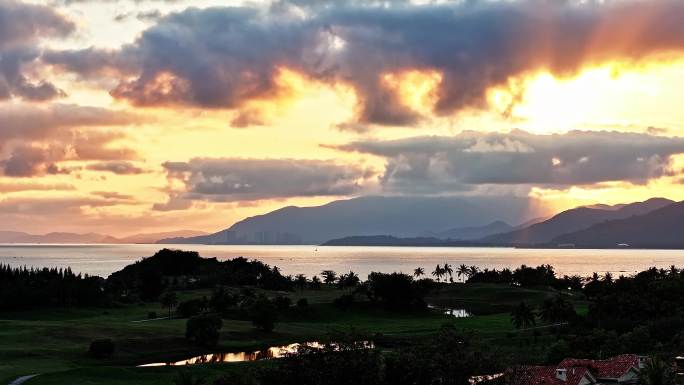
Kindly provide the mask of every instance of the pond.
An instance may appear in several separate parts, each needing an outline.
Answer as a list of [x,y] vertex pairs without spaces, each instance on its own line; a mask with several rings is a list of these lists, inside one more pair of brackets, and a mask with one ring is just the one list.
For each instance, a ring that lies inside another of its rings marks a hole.
[[[307,347],[313,349],[322,349],[326,346],[319,342],[307,342],[305,343],[295,343],[287,345],[269,347],[263,350],[236,352],[224,352],[201,355],[178,361],[160,362],[140,365],[137,367],[179,366],[212,363],[243,362],[279,358],[298,353],[301,347]],[[365,348],[370,349],[374,347],[372,342],[363,341],[359,343]],[[334,350],[338,349],[338,344],[330,344]]]
[[474,314],[463,308],[453,308],[437,306],[432,305],[428,305],[428,308],[437,310],[442,312],[443,314],[451,316],[455,318],[465,318],[474,316]]

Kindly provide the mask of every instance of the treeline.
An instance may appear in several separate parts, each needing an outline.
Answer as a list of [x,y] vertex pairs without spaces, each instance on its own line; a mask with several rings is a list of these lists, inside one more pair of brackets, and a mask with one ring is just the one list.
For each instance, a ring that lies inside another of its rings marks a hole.
[[[573,325],[574,338],[564,340],[558,350],[590,354],[600,351],[606,354],[623,351],[644,352],[660,352],[670,354],[677,354],[684,350],[684,271],[673,266],[669,269],[652,268],[630,277],[621,276],[615,279],[610,273],[600,277],[596,274],[586,282],[583,290],[590,302],[588,314]],[[588,352],[587,346],[598,347]]]
[[155,300],[167,288],[183,289],[204,288],[210,288],[218,285],[235,286],[254,286],[266,289],[286,291],[293,290],[295,282],[291,277],[284,277],[276,266],[272,267],[259,261],[246,259],[242,257],[224,261],[219,261],[215,258],[201,258],[198,252],[166,249],[162,249],[153,256],[127,266],[123,269],[112,274],[107,280],[107,290],[120,299],[132,302],[139,300]]
[[681,353],[684,349],[684,271],[673,266],[668,269],[651,268],[632,276],[622,276],[615,278],[609,272],[602,276],[595,274],[582,282],[581,290],[568,294],[577,298],[589,300],[587,314],[577,314],[561,294],[553,300],[547,300],[539,309],[535,309],[523,302],[511,312],[511,320],[517,328],[528,328],[534,325],[537,317],[551,324],[557,324],[553,329],[557,340],[548,346],[546,361],[551,364],[567,357],[590,358],[599,359],[624,353],[655,354],[668,358]]
[[64,307],[79,306],[90,306],[101,305],[107,303],[107,297],[104,289],[105,283],[102,278],[74,273],[69,269],[45,268],[39,269],[23,267],[19,268],[14,268],[7,265],[0,265],[0,310],[7,310],[24,309],[37,306],[60,306]]
[[582,290],[584,279],[579,275],[557,277],[552,265],[542,265],[535,267],[531,267],[522,265],[514,270],[506,268],[499,270],[495,269],[473,270],[468,275],[467,283],[499,283],[510,284],[524,287],[545,286],[552,287],[559,290]]

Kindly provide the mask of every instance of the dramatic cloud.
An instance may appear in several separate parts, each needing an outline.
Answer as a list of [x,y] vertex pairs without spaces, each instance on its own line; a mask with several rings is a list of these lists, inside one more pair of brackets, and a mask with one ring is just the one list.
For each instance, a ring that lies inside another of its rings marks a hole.
[[[338,164],[330,161],[286,159],[253,159],[227,158],[211,159],[197,158],[186,162],[168,162],[163,165],[170,178],[182,181],[187,191],[181,196],[172,196],[172,207],[183,204],[180,199],[198,199],[214,201],[238,201],[311,196],[341,196],[353,194],[360,191],[364,180],[371,175],[361,167]],[[156,209],[168,209],[168,204]]]
[[44,106],[20,103],[0,104],[0,121],[2,125],[0,132],[0,172],[6,176],[25,177],[48,174],[68,173],[72,170],[58,167],[57,163],[66,160],[97,160],[106,161],[132,159],[138,157],[134,151],[125,147],[116,146],[112,143],[125,137],[123,132],[114,128],[137,122],[141,119],[132,114],[100,108],[60,104],[49,104]]
[[96,107],[90,107],[56,103],[43,105],[24,103],[0,104],[0,121],[2,125],[0,132],[0,143],[13,139],[34,140],[44,139],[63,134],[74,128],[87,127],[101,127],[126,125],[138,122],[142,119],[129,112],[112,110]]
[[505,185],[527,184],[560,186],[569,185],[586,185],[610,181],[624,181],[639,183],[669,174],[672,155],[684,153],[684,138],[676,138],[614,132],[595,132],[575,131],[565,134],[537,135],[518,130],[509,133],[489,133],[467,132],[451,137],[419,137],[390,141],[360,141],[333,148],[376,155],[387,159],[386,168],[382,178],[383,187],[389,191],[435,193],[466,189],[476,185],[486,184]]
[[130,162],[122,161],[111,161],[109,162],[103,162],[92,164],[86,167],[89,170],[95,171],[110,172],[119,175],[131,175],[140,174],[146,171]]
[[50,38],[66,36],[74,31],[74,24],[57,13],[49,7],[44,6],[25,4],[17,1],[10,0],[0,2],[0,99],[8,99],[14,96],[29,100],[41,101],[63,96],[64,92],[46,80],[32,81],[24,75],[24,68],[27,64],[35,62],[41,53],[36,49],[38,41],[42,38]]
[[139,105],[183,104],[213,108],[242,108],[249,100],[271,97],[280,93],[277,77],[280,69],[285,67],[321,81],[350,83],[357,91],[360,103],[357,123],[414,124],[422,118],[421,114],[405,105],[396,91],[387,86],[385,76],[410,70],[435,71],[440,75],[433,107],[437,114],[450,114],[463,108],[484,106],[487,89],[493,86],[505,86],[509,78],[544,68],[558,74],[570,74],[587,64],[613,60],[638,61],[649,55],[684,50],[684,2],[677,0],[587,2],[522,0],[514,2],[471,1],[417,5],[406,2],[280,2],[268,8],[230,7],[188,10],[163,17],[133,43],[117,51],[88,50],[52,52],[44,56],[45,61],[84,75],[93,75],[103,70],[118,72],[122,78],[111,94]]
[[70,184],[59,183],[59,184],[26,183],[0,183],[0,192],[5,193],[19,192],[30,191],[72,191],[76,189],[76,187]]

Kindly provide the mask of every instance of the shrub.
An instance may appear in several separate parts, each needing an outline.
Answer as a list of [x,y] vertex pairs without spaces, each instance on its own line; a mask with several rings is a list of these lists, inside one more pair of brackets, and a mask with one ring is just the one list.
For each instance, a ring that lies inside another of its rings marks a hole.
[[91,342],[89,349],[89,354],[96,358],[104,358],[112,356],[115,350],[115,346],[114,342],[110,339],[98,339],[100,340],[95,340]]
[[277,321],[277,307],[267,298],[262,296],[255,300],[249,310],[249,316],[255,328],[269,332],[273,330],[275,326],[275,322]]
[[228,308],[237,304],[237,298],[229,293],[224,286],[219,286],[214,289],[211,296],[209,301],[209,305],[214,311],[222,313],[226,311]]
[[308,299],[306,298],[302,298],[297,301],[297,307],[301,308],[305,308],[308,307]]
[[184,301],[179,303],[176,309],[176,311],[181,318],[189,318],[193,316],[197,315],[203,310],[204,306],[204,301],[200,299],[189,299],[191,300]]
[[281,296],[277,296],[273,301],[273,302],[277,309],[281,311],[286,310],[291,306],[292,302],[290,298],[288,297]]
[[333,305],[336,307],[343,309],[347,309],[348,308],[355,302],[355,298],[353,294],[345,294],[333,300]]
[[150,311],[152,312],[148,312],[147,317],[149,319],[154,319],[158,317],[157,313],[154,311]]
[[189,318],[186,324],[186,338],[193,341],[196,344],[202,346],[215,346],[218,342],[220,335],[220,330],[222,326],[222,320],[219,316],[211,314],[204,314]]

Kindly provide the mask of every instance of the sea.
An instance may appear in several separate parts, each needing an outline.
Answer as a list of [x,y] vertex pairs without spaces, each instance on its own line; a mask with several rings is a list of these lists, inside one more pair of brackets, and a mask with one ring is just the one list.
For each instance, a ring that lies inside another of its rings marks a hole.
[[152,255],[162,247],[198,251],[202,257],[215,257],[222,260],[240,257],[259,260],[272,266],[278,266],[284,274],[304,274],[308,276],[319,275],[322,270],[333,270],[339,273],[354,271],[364,279],[370,272],[397,272],[412,273],[415,268],[423,267],[428,275],[437,265],[447,263],[455,267],[462,264],[492,269],[513,268],[523,265],[534,266],[545,264],[553,265],[559,275],[572,275],[589,276],[595,272],[602,274],[609,272],[615,276],[623,275],[628,276],[651,267],[667,268],[673,265],[684,268],[684,250],[649,250],[627,249],[600,250],[582,249],[539,249],[448,247],[392,247],[289,245],[165,245],[143,244],[52,245],[44,244],[0,244],[0,264],[33,267],[69,267],[75,272],[104,277],[142,258]]

